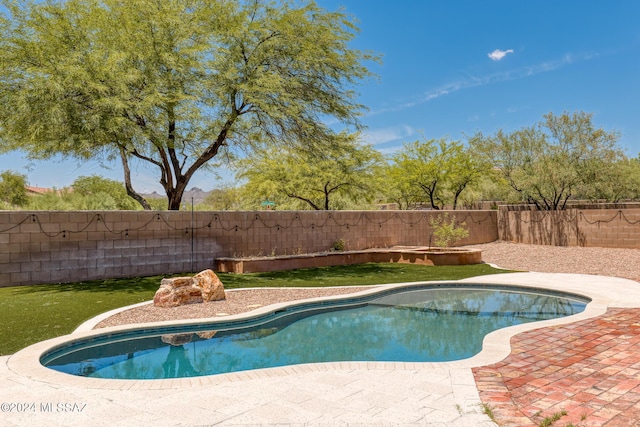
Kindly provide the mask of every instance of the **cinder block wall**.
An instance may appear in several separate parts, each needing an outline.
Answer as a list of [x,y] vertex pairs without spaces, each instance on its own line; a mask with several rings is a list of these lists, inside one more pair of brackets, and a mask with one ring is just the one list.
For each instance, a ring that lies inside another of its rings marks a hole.
[[[344,240],[348,250],[405,245],[429,245],[431,233],[430,218],[445,213],[429,211],[318,211],[191,212],[105,211],[52,212],[41,211],[20,211],[16,212],[0,212],[0,286],[66,282],[95,279],[193,272],[212,267],[216,257],[304,253],[326,251],[338,240]],[[471,234],[458,245],[485,243],[497,240],[497,211],[450,211],[449,215],[466,224]]]
[[579,237],[579,245],[584,246],[610,247],[621,248],[640,248],[640,209],[629,209],[619,210],[612,209],[610,210],[579,210],[577,213]]
[[604,205],[581,206],[563,211],[538,211],[519,209],[505,206],[499,208],[498,224],[499,240],[522,243],[562,246],[580,246],[622,248],[640,248],[640,208],[637,204],[629,205]]

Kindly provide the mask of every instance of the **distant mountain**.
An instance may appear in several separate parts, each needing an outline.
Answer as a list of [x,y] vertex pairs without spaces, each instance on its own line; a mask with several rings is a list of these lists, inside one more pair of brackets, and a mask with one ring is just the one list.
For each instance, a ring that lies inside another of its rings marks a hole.
[[206,197],[210,192],[203,191],[203,190],[197,187],[194,187],[184,193],[182,201],[190,205],[192,198],[194,205],[200,204],[199,203],[203,202]]
[[[190,206],[193,198],[193,204],[196,205],[203,202],[206,197],[210,192],[204,191],[197,187],[193,187],[185,192],[182,199],[182,203]],[[151,193],[142,194],[143,197],[148,198],[166,198],[166,196],[155,191]]]
[[151,193],[139,193],[145,198],[164,198],[167,196],[158,193],[155,191]]

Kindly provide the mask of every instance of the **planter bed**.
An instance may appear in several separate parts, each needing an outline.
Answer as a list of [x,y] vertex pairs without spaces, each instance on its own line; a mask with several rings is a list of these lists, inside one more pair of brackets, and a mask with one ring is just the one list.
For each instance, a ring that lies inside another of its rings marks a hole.
[[449,248],[445,249],[422,247],[395,247],[388,249],[370,249],[358,251],[327,252],[297,255],[287,255],[267,257],[222,257],[214,260],[215,269],[220,272],[245,273],[278,271],[295,269],[358,264],[374,262],[376,263],[387,262],[408,263],[426,265],[465,265],[482,263],[481,249],[463,249]]

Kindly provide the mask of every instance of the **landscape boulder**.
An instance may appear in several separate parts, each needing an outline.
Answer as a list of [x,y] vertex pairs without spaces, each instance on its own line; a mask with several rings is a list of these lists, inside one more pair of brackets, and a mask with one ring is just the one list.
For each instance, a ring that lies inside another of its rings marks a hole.
[[162,279],[161,284],[154,297],[154,305],[158,307],[174,307],[187,304],[199,303],[203,301],[201,289],[193,284],[193,277],[177,277],[175,278],[168,278]]
[[202,299],[207,302],[210,301],[217,301],[225,299],[225,293],[223,284],[215,273],[212,270],[208,269],[196,274],[193,278],[193,285],[201,289]]
[[215,273],[211,270],[205,270],[192,277],[184,277],[168,278],[162,279],[161,284],[154,296],[154,305],[158,307],[174,307],[182,305],[198,303],[205,301],[215,301],[225,299],[224,287],[222,283]]

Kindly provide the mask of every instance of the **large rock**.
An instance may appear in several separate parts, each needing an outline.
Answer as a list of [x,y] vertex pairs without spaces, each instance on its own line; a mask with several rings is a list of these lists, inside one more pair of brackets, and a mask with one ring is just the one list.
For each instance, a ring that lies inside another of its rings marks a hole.
[[200,288],[194,285],[194,281],[192,277],[178,277],[176,278],[168,278],[162,279],[160,288],[156,292],[154,298],[154,305],[160,307],[175,307],[181,305],[197,303],[203,302],[202,292]]
[[223,284],[217,276],[212,270],[205,270],[192,277],[188,277],[166,278],[161,281],[161,285],[154,297],[154,305],[160,307],[174,307],[187,304],[200,303],[204,301],[216,301],[225,299],[225,293]]
[[201,289],[202,299],[205,301],[216,301],[225,299],[225,293],[223,284],[215,273],[212,270],[208,269],[196,274],[193,278],[193,285]]

